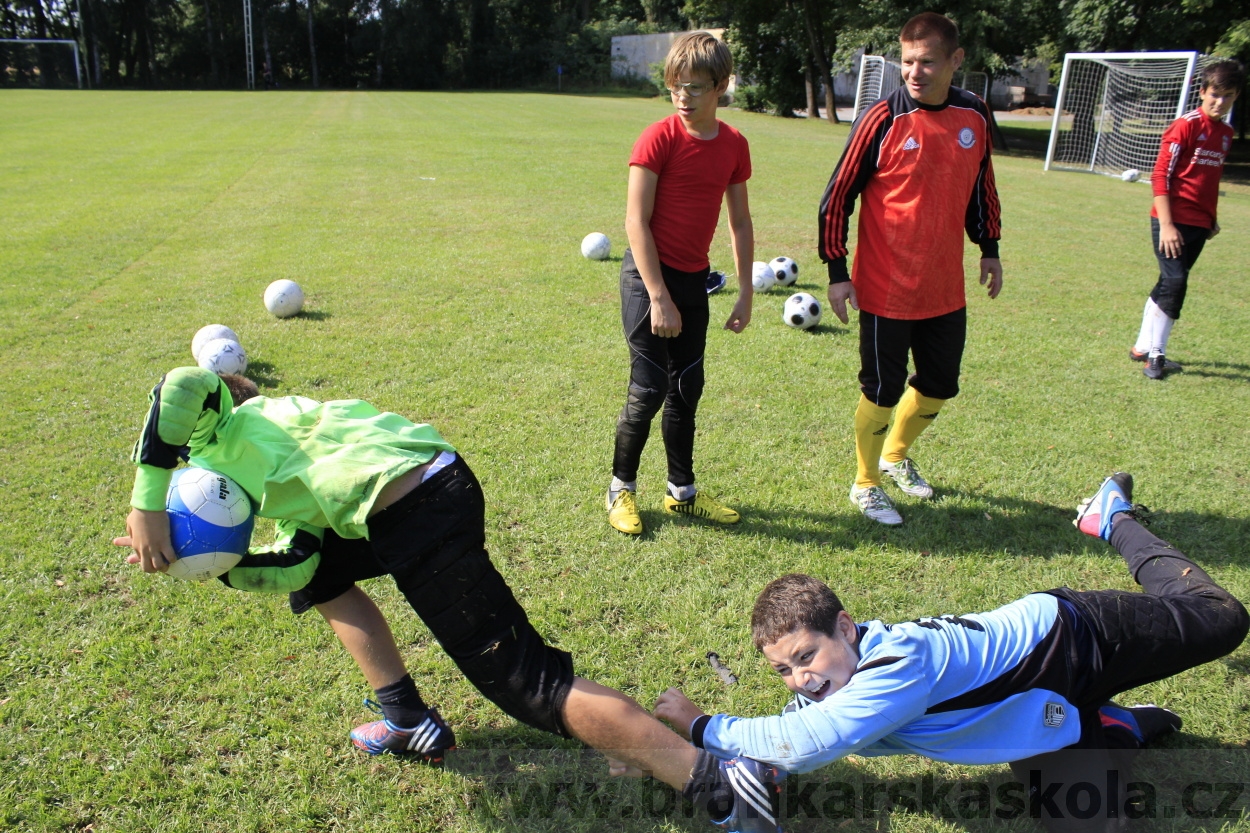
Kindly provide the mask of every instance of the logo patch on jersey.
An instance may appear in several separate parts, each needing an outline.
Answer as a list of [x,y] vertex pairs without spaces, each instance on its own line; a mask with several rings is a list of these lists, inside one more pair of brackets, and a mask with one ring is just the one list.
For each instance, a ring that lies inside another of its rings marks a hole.
[[910,151],[919,149],[920,145],[913,137],[908,137],[902,148],[905,151]]
[[1204,132],[1200,132],[1199,136],[1198,137],[1198,142],[1202,142],[1206,141],[1207,137],[1207,136]]
[[1065,720],[1066,714],[1064,706],[1058,703],[1047,703],[1045,707],[1044,726],[1052,728],[1057,728],[1061,726]]
[[975,135],[973,131],[970,127],[963,127],[958,134],[958,142],[960,146],[966,149],[973,147],[975,143]]

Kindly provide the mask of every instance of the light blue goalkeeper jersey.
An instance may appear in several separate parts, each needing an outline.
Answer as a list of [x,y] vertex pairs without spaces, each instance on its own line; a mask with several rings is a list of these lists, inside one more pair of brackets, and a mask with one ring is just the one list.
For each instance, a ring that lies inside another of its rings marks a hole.
[[928,618],[894,625],[873,621],[859,625],[860,663],[847,685],[822,700],[777,716],[750,718],[714,715],[702,732],[702,746],[717,757],[748,756],[792,772],[812,771],[851,753],[866,756],[915,754],[958,764],[1004,763],[1075,744],[1081,733],[1078,709],[1067,699],[1078,658],[1073,635],[1085,627],[1071,604],[1050,594],[1038,593],[987,613]]

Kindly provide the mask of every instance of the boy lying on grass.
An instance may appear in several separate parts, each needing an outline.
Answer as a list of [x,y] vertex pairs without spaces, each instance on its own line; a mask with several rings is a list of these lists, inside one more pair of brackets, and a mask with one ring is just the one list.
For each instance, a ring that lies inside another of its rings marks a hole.
[[[809,772],[852,753],[867,756],[913,753],[956,764],[1009,763],[1021,782],[1045,785],[1031,800],[1049,830],[1117,830],[1125,819],[1111,815],[1125,806],[1126,754],[1161,734],[1181,728],[1178,716],[1157,706],[1120,707],[1109,701],[1115,695],[1227,655],[1242,643],[1250,623],[1245,607],[1187,557],[1143,528],[1131,502],[1132,476],[1117,472],[1080,509],[1075,523],[1080,531],[1107,541],[1121,553],[1133,577],[1147,592],[1051,590],[1036,593],[987,613],[933,617],[892,625],[875,620],[857,624],[827,585],[807,575],[788,575],[771,582],[758,597],[752,616],[753,642],[796,696],[780,716],[749,718],[705,714],[675,688],[661,694],[654,712],[716,758],[744,756],[789,772]],[[1050,786],[1062,783],[1112,784],[1111,771],[1120,771],[1118,794],[1100,798],[1104,811],[1089,819],[1065,818]]]

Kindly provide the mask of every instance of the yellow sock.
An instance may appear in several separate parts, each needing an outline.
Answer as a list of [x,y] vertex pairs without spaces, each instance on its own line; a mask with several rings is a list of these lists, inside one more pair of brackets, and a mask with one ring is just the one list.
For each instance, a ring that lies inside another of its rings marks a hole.
[[918,393],[915,388],[908,386],[897,407],[896,422],[886,438],[882,456],[888,463],[898,463],[907,457],[908,450],[923,431],[932,424],[945,400],[926,397]]
[[881,476],[878,462],[889,426],[889,420],[892,409],[876,405],[862,395],[855,413],[854,422],[857,463],[857,476],[855,482],[856,488],[862,488],[881,485]]

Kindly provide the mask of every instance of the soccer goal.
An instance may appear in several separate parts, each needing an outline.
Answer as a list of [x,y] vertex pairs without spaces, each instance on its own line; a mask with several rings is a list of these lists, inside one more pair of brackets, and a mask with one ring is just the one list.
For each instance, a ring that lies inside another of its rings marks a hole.
[[1195,52],[1159,52],[1155,53],[1070,53],[1065,56],[1044,169],[1065,169],[1119,176],[1130,170],[1140,171],[1143,180],[1148,180],[1156,158],[1164,129],[1174,120],[1199,104],[1199,72],[1207,57]]
[[[862,55],[854,112],[856,118],[872,104],[902,86],[902,66],[897,62],[884,56]],[[956,74],[952,80],[954,85],[977,95],[984,100],[988,100],[989,78],[986,73],[972,71]]]
[[0,86],[61,86],[64,82],[60,79],[70,77],[74,79],[79,89],[83,88],[83,81],[77,41],[62,39],[42,39],[0,38]]

